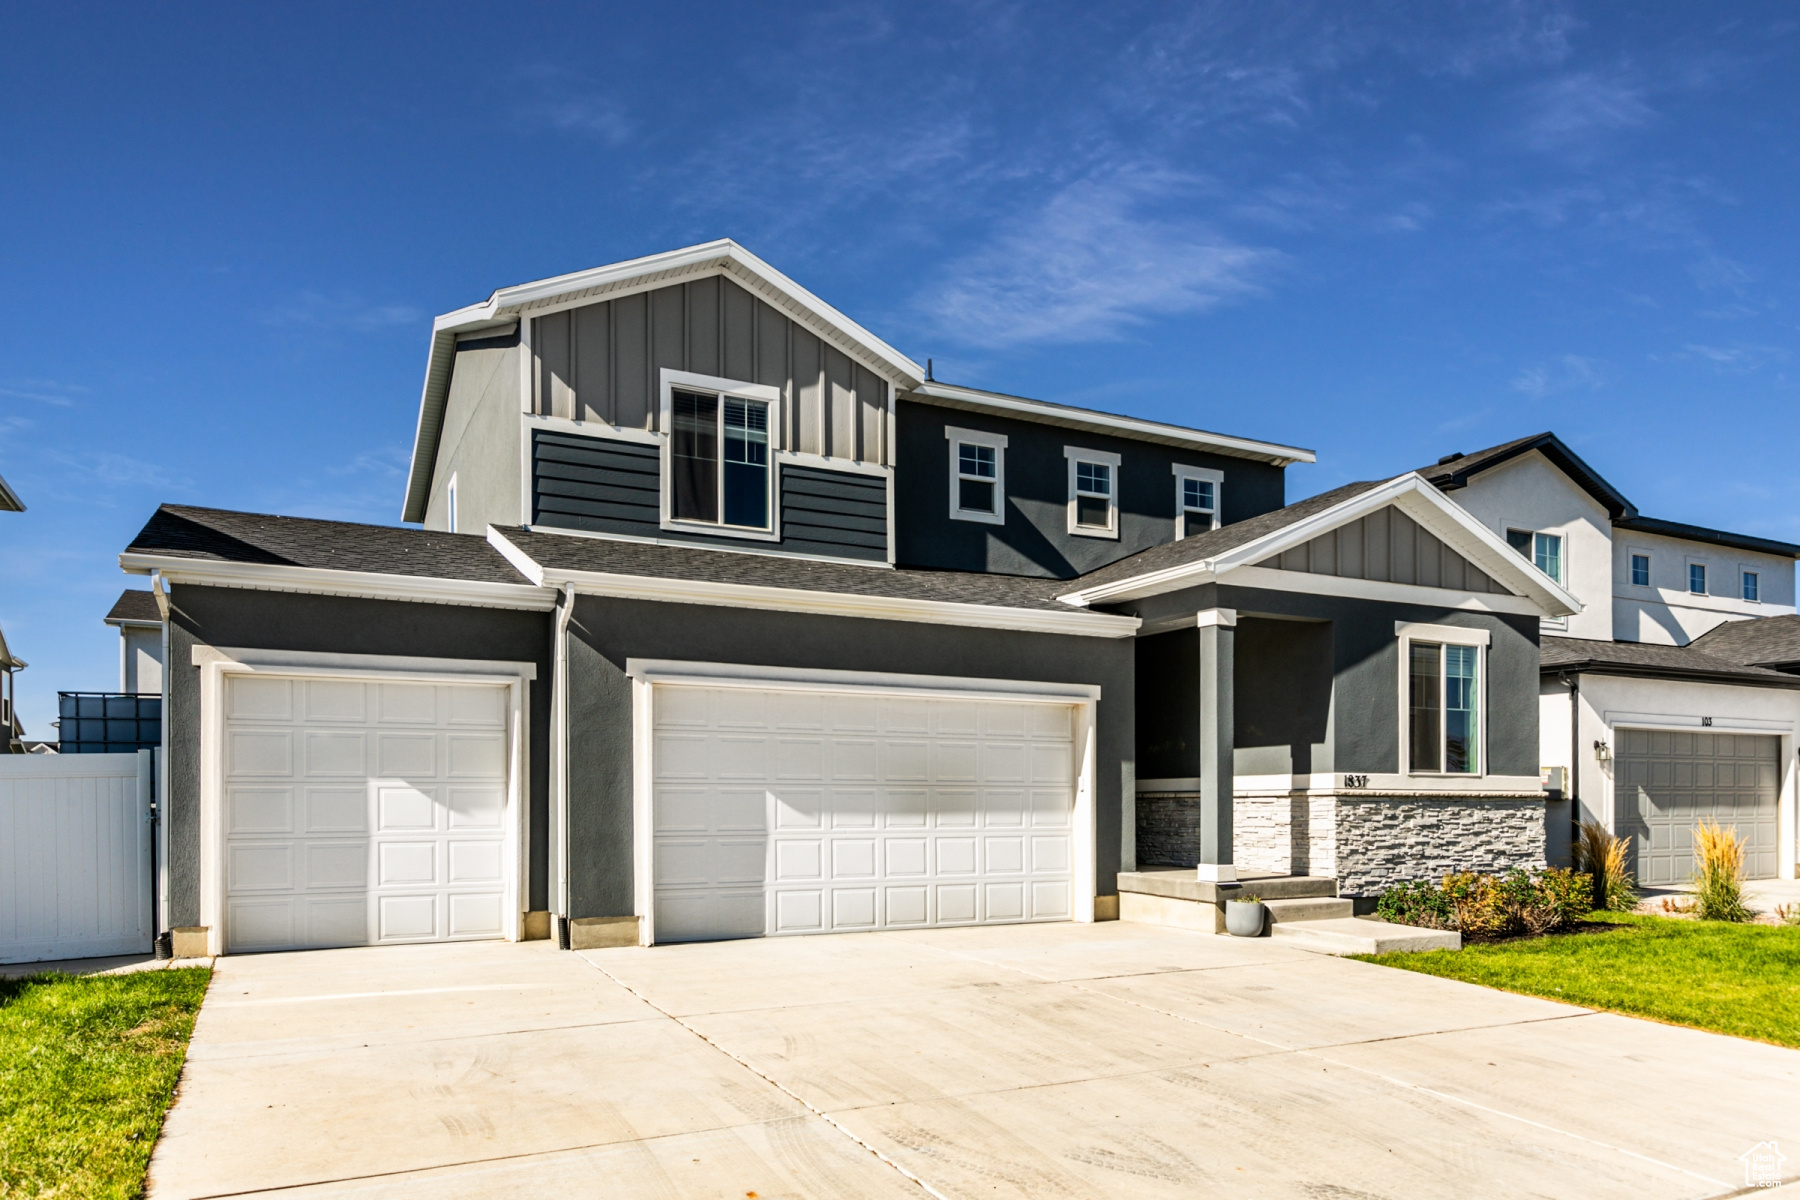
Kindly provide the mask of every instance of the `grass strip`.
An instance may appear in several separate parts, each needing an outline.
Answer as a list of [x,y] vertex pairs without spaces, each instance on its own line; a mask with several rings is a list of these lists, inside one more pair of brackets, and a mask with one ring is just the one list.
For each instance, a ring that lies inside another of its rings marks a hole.
[[131,1200],[141,1194],[148,1161],[184,1060],[189,1037],[211,973],[202,967],[107,976],[76,976],[48,973],[0,981],[0,1197],[72,1197]]
[[1611,929],[1465,946],[1464,950],[1353,956],[1361,960],[1482,985],[1792,1047],[1800,1047],[1800,928],[1710,922],[1621,913],[1594,913],[1588,920]]

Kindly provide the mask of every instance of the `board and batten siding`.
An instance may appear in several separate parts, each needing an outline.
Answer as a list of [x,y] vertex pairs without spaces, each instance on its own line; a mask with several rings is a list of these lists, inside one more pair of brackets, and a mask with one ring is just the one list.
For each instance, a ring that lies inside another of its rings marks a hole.
[[[721,540],[686,531],[661,528],[660,449],[648,444],[537,430],[533,441],[533,525],[719,546]],[[792,553],[885,562],[887,557],[887,498],[885,478],[780,462],[777,486],[781,517],[781,549]]]
[[1477,593],[1507,594],[1505,589],[1398,509],[1388,506],[1256,565],[1284,570],[1439,588]]
[[786,449],[868,463],[887,465],[886,424],[887,382],[875,373],[725,277],[710,276],[538,317],[532,321],[533,374],[531,412],[648,431],[656,428],[660,373],[664,368],[781,388],[780,445]]

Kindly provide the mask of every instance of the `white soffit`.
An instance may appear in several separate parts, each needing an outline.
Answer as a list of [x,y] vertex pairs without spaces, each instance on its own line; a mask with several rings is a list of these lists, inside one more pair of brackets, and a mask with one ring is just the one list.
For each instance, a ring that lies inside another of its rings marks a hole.
[[1509,591],[1534,603],[1546,617],[1565,616],[1581,611],[1582,605],[1574,596],[1523,559],[1504,542],[1414,471],[1396,478],[1288,526],[1208,558],[1061,595],[1063,602],[1080,607],[1138,598],[1223,579],[1230,571],[1258,564],[1375,511],[1393,505]]
[[412,522],[423,521],[458,334],[490,328],[499,329],[512,322],[692,279],[723,274],[842,351],[872,367],[890,382],[905,387],[924,382],[924,370],[917,363],[730,238],[497,290],[485,301],[435,318],[402,520]]
[[933,382],[912,386],[908,398],[965,410],[997,412],[1058,426],[1207,451],[1285,466],[1299,462],[1313,463],[1317,456],[1310,450],[1119,415],[1070,407],[1059,404]]

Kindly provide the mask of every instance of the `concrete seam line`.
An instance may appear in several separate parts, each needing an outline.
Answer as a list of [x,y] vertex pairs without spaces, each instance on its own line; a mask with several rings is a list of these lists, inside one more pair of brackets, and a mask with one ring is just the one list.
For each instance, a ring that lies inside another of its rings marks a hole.
[[796,1093],[672,1013],[662,1008],[647,996],[613,974],[604,967],[583,956],[590,964],[618,986],[635,996],[709,1046],[725,1055],[793,1100],[856,1145],[938,1200],[950,1200],[918,1176],[873,1146],[830,1115],[816,1107]]

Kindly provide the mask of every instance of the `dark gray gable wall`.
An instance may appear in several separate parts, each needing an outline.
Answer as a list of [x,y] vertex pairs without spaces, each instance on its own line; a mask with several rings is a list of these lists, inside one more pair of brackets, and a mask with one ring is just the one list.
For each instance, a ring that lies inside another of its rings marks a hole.
[[535,357],[530,412],[642,430],[654,429],[660,402],[660,372],[664,368],[782,388],[781,445],[787,449],[872,463],[886,463],[886,380],[725,277],[711,276],[533,318],[532,346]]
[[[1272,465],[990,414],[902,400],[897,403],[897,465],[895,483],[896,564],[1069,579],[1175,538],[1175,463],[1217,469],[1224,473],[1222,522],[1229,524],[1284,506],[1284,471]],[[1002,526],[949,518],[949,445],[944,432],[949,426],[1006,435],[1005,461],[1006,523]],[[1065,445],[1120,454],[1118,486],[1120,536],[1117,540],[1070,535],[1067,526],[1068,472]]]
[[1507,590],[1398,509],[1390,506],[1376,511],[1255,565],[1264,567],[1349,578],[1417,585],[1465,592],[1508,594]]
[[177,585],[172,591],[169,628],[168,701],[166,715],[170,905],[175,926],[200,924],[200,669],[192,665],[195,646],[460,659],[534,662],[538,678],[530,685],[528,754],[529,876],[520,889],[528,911],[547,909],[548,754],[550,721],[552,614],[254,590]]
[[750,542],[661,527],[660,448],[656,445],[539,429],[533,431],[533,509],[529,522],[534,526],[731,547],[776,548],[790,553],[884,562],[887,558],[887,482],[881,476],[780,463],[776,482],[781,519],[779,542]]

